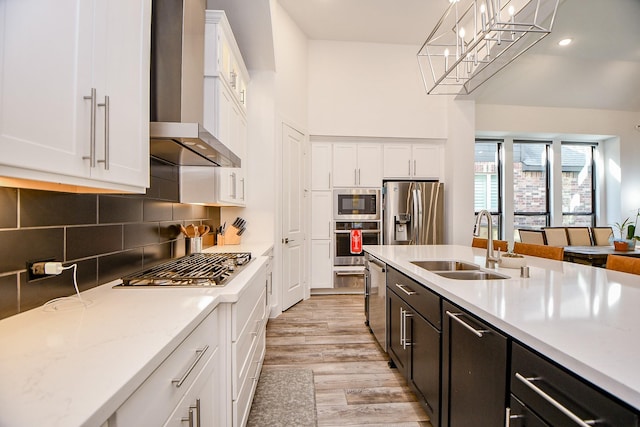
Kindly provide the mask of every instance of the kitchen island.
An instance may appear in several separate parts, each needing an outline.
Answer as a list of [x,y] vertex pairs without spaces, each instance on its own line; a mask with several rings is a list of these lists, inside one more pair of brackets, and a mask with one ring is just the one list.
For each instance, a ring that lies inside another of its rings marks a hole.
[[[182,392],[201,377],[195,375],[201,365],[210,366],[218,381],[213,388],[219,395],[216,410],[223,411],[215,425],[236,425],[232,414],[242,414],[246,408],[232,407],[231,395],[242,395],[237,401],[251,397],[253,370],[260,368],[264,351],[264,329],[266,325],[266,289],[265,285],[267,257],[262,255],[270,250],[269,244],[256,247],[244,246],[243,250],[251,251],[254,259],[224,287],[172,288],[113,288],[121,281],[114,281],[81,293],[87,307],[69,305],[65,302],[35,309],[4,319],[0,323],[0,426],[89,426],[112,425],[121,426],[161,424],[149,421],[139,406],[131,405],[123,411],[125,403],[140,390],[148,390],[159,395],[141,396],[145,409],[164,404],[159,397],[165,389],[171,393],[176,405]],[[177,349],[188,343],[184,358],[168,372],[162,372],[163,387],[144,387],[166,360],[174,361]],[[236,342],[246,343],[247,360],[252,368],[239,374],[229,365]],[[193,347],[195,337],[211,343],[208,349]],[[190,379],[184,372],[191,362],[196,369]],[[139,419],[134,424],[124,421],[130,412]],[[182,376],[184,387],[172,382],[170,378]],[[249,378],[247,387],[242,388],[237,379]],[[207,327],[199,338],[193,334],[203,325]],[[238,251],[228,246],[211,250]],[[262,302],[257,305],[243,303],[249,299]],[[252,348],[263,346],[249,354],[249,342]],[[119,417],[114,415],[121,411],[125,414]]]
[[640,371],[637,366],[640,349],[640,281],[637,276],[588,266],[533,257],[526,257],[530,278],[520,278],[520,270],[501,268],[491,270],[510,277],[502,280],[460,280],[447,278],[410,263],[419,260],[457,260],[476,264],[484,269],[486,250],[456,245],[432,246],[364,246],[365,250],[448,301],[465,310],[510,337],[620,400],[636,410],[640,409]]

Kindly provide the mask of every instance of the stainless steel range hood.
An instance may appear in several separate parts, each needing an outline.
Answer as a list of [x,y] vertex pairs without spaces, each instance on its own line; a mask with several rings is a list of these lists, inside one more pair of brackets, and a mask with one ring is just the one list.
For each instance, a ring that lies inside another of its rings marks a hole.
[[203,127],[204,45],[204,33],[206,0],[154,0],[152,17],[151,62],[151,96],[150,151],[152,156],[176,165],[187,166],[210,166],[241,167],[240,158]]

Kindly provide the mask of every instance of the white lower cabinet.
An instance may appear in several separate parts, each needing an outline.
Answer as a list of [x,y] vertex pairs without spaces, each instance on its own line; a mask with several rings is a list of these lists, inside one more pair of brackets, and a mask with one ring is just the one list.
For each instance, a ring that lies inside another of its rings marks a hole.
[[263,362],[266,348],[266,327],[269,312],[268,297],[270,284],[267,273],[269,268],[268,257],[261,257],[251,262],[260,265],[241,290],[236,302],[219,304],[149,376],[109,419],[105,426],[112,427],[179,427],[209,427],[225,426],[243,427],[247,421]]
[[[162,363],[124,403],[109,421],[109,427],[176,425],[171,423],[178,414],[188,419],[189,415],[188,406],[195,406],[196,400],[200,398],[200,413],[204,420],[207,414],[212,413],[215,405],[219,405],[223,397],[218,395],[223,391],[220,382],[220,366],[215,366],[221,359],[217,356],[219,344],[219,310],[215,308]],[[202,425],[223,425],[212,418],[212,423]],[[208,391],[205,387],[210,381],[212,385]],[[201,391],[203,396],[198,395]],[[223,415],[219,413],[215,416]]]
[[311,240],[311,289],[328,288],[333,288],[332,271],[331,240],[325,239],[327,240]]
[[208,361],[192,385],[164,425],[166,427],[183,427],[187,424],[189,427],[202,426],[213,427],[224,426],[224,419],[220,416],[224,413],[221,406],[222,402],[218,395],[220,393],[219,386],[221,379],[221,369],[219,365],[220,353],[219,348]]
[[237,303],[233,304],[231,308],[232,321],[231,326],[231,361],[232,407],[232,426],[237,427],[244,426],[247,420],[260,373],[266,347],[265,337],[269,311],[267,307],[267,265],[265,262],[245,288]]

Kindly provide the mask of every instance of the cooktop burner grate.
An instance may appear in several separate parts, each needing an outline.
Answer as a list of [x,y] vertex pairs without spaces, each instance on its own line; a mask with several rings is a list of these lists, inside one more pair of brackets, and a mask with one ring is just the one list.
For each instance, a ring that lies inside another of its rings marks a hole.
[[237,268],[243,266],[251,260],[251,253],[197,253],[160,264],[131,274],[122,278],[123,286],[222,286],[227,279],[236,272]]

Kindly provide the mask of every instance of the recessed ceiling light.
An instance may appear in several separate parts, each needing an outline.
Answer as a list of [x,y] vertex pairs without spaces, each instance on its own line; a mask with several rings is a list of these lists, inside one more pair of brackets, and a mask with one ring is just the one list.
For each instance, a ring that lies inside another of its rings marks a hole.
[[572,39],[570,38],[565,38],[567,39],[563,39],[558,42],[558,45],[562,46],[566,46],[570,44],[572,41]]

